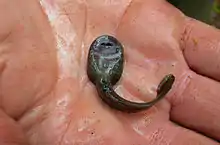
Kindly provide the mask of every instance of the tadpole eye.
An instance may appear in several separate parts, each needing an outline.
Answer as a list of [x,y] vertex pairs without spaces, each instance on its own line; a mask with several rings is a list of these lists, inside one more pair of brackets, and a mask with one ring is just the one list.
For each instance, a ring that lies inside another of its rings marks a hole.
[[121,49],[117,47],[116,49],[116,53],[118,53],[120,50]]

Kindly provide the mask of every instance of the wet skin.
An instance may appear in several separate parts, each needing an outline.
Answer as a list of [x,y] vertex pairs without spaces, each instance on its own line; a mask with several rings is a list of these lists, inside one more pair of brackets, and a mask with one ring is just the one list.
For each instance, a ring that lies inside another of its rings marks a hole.
[[171,74],[166,75],[161,81],[158,86],[157,90],[157,94],[156,98],[149,102],[140,103],[132,102],[121,97],[114,91],[113,86],[119,81],[121,77],[123,72],[124,60],[124,49],[121,43],[117,39],[112,36],[107,35],[103,35],[96,38],[91,44],[88,56],[87,69],[87,73],[90,80],[96,87],[99,97],[110,107],[120,111],[129,113],[133,113],[147,109],[151,107],[159,101],[166,96],[166,95],[170,90],[176,78]]

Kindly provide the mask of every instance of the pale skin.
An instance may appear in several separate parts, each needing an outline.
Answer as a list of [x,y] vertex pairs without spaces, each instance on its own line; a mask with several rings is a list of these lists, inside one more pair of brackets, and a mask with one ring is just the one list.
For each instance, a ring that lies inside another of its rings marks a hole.
[[[40,3],[36,0],[0,0],[0,7],[0,68],[1,72],[0,87],[0,145],[91,145],[184,145],[218,145],[220,138],[220,98],[219,93],[220,81],[220,31],[203,23],[184,16],[182,13],[164,0],[135,0],[131,1],[125,0],[93,0],[89,1],[69,0],[44,0]],[[150,109],[138,113],[130,114],[120,112],[110,108],[102,102],[98,96],[94,87],[87,77],[86,70],[87,52],[92,40],[104,33],[111,34],[118,38],[125,48],[125,57],[126,61],[124,71],[121,79],[116,86],[116,92],[125,98],[134,101],[148,101],[155,97],[157,85],[166,74],[171,73],[175,75],[176,79],[173,87],[166,97]]]

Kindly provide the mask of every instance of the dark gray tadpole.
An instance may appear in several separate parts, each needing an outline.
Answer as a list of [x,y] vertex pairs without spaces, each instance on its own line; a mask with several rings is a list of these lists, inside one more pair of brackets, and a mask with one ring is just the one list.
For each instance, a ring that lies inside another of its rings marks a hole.
[[175,80],[175,77],[171,74],[166,75],[162,80],[158,86],[157,91],[157,97],[149,102],[139,103],[130,101],[125,99],[121,97],[114,91],[113,87],[120,79],[122,75],[124,66],[124,49],[121,43],[117,39],[112,36],[108,35],[103,35],[96,38],[92,43],[88,54],[87,71],[87,75],[90,80],[95,86],[99,96],[108,106],[112,108],[120,111],[129,113],[133,113],[147,109],[151,107],[160,100],[165,97],[165,96],[169,91],[172,87]]

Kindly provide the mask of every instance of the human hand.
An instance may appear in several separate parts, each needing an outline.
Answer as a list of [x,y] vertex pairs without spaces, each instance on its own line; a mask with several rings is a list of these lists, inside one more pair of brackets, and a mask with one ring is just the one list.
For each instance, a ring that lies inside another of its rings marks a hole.
[[[9,144],[15,143],[23,145],[25,141],[29,141],[31,145],[54,145],[58,144],[67,145],[72,144],[76,145],[101,144],[109,145],[120,144],[132,145],[141,144],[171,144],[178,145],[199,144],[218,145],[220,130],[218,113],[220,109],[220,99],[218,92],[220,78],[218,62],[220,34],[219,30],[187,17],[164,0],[128,1],[89,1],[47,0],[41,1],[48,18],[44,14],[38,2],[33,0],[9,1],[4,0],[0,3],[1,9],[1,18],[2,22],[0,26],[1,54],[0,67],[2,71],[1,76],[1,118],[0,122],[2,126],[0,137],[1,143]],[[173,87],[168,95],[154,106],[148,110],[133,114],[123,113],[110,108],[102,102],[97,95],[93,85],[87,78],[86,69],[87,55],[90,44],[96,37],[105,34],[115,35],[125,47],[125,65],[123,75],[115,90],[124,98],[135,101],[148,101],[154,98],[156,94],[155,89],[162,78],[169,73],[174,73],[176,80]],[[210,140],[207,136],[212,137]]]

